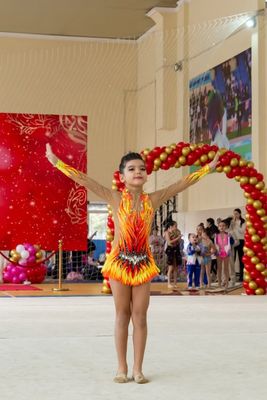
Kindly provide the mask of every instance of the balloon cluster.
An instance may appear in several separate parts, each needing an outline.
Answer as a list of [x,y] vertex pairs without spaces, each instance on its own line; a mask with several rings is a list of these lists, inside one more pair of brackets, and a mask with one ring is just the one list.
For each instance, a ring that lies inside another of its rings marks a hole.
[[39,245],[34,245],[27,243],[16,245],[16,249],[11,250],[11,254],[10,263],[8,263],[3,272],[3,276],[4,282],[17,284],[22,283],[26,281],[30,281],[32,283],[42,283],[46,275],[46,266],[41,263],[43,256],[42,252]]
[[[247,200],[246,211],[246,227],[244,253],[243,261],[245,266],[244,273],[244,280],[243,285],[246,291],[247,295],[262,295],[266,294],[267,262],[267,194],[262,174],[255,169],[253,162],[248,161],[232,151],[225,149],[218,149],[216,145],[198,144],[193,144],[181,142],[162,147],[156,147],[151,150],[147,148],[140,153],[143,157],[148,175],[160,169],[167,170],[172,167],[179,168],[182,166],[203,166],[214,159],[216,152],[219,151],[220,155],[219,162],[215,170],[220,173],[224,172],[229,179],[233,178],[240,183],[242,189]],[[111,210],[109,210],[108,226],[107,233],[107,252],[111,252],[111,245],[114,235],[114,224]],[[115,171],[112,183],[112,190],[122,191],[125,186],[120,180],[119,171]]]

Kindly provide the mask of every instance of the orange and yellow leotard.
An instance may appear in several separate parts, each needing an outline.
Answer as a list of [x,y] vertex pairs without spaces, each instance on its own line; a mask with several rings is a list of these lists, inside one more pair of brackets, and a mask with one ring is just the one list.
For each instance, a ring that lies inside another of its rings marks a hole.
[[149,238],[154,212],[148,194],[144,193],[140,194],[140,210],[134,210],[132,206],[132,195],[125,189],[122,193],[121,201],[117,213],[120,231],[119,241],[114,247],[108,256],[102,271],[103,276],[120,281],[124,284],[132,286],[136,286],[150,281],[154,276],[158,275],[159,270],[155,263],[149,247]]

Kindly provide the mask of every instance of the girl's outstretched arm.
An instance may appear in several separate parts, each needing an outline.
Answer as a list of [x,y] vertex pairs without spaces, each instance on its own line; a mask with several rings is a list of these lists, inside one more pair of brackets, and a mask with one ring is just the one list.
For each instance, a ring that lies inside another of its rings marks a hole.
[[197,171],[190,174],[183,178],[177,182],[169,186],[164,189],[159,190],[150,194],[150,197],[153,204],[154,209],[156,209],[162,204],[169,199],[174,196],[178,193],[181,192],[190,186],[197,182],[203,177],[213,170],[216,166],[220,155],[217,153],[212,161]]
[[57,157],[52,151],[50,144],[46,143],[46,156],[49,161],[52,165],[58,169],[68,177],[80,185],[83,186],[93,192],[101,198],[107,201],[107,203],[112,203],[113,195],[113,191],[103,186],[88,176],[84,173],[66,164]]

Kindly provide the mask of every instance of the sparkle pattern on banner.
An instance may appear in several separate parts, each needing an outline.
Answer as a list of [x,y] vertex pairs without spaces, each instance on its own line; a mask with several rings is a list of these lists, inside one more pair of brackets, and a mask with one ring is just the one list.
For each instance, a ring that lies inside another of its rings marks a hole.
[[18,244],[27,242],[40,244],[42,249],[51,250],[57,249],[59,239],[63,239],[63,249],[68,250],[86,250],[87,236],[87,198],[85,189],[72,181],[51,165],[45,157],[45,149],[46,143],[50,143],[55,154],[66,163],[86,173],[87,160],[86,156],[87,140],[87,117],[81,116],[71,116],[0,113],[0,213],[1,217],[0,232],[0,250],[11,250]]

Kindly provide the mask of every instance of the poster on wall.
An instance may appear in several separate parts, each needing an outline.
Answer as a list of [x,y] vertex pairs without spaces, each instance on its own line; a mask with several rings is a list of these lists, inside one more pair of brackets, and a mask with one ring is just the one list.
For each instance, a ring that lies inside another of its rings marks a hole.
[[251,160],[251,60],[251,48],[243,52],[198,76],[192,79],[189,84],[190,96],[190,143],[197,143],[214,144],[221,148],[227,148],[241,155],[246,159]]
[[58,240],[62,240],[64,250],[86,250],[87,236],[87,197],[86,190],[72,181],[51,165],[46,158],[45,153],[46,142],[50,144],[55,154],[65,162],[86,173],[87,159],[87,117],[70,115],[52,115],[0,113],[0,213],[1,217],[0,232],[0,250],[11,250],[19,244],[27,243],[40,244],[43,250],[54,250],[58,248]]

